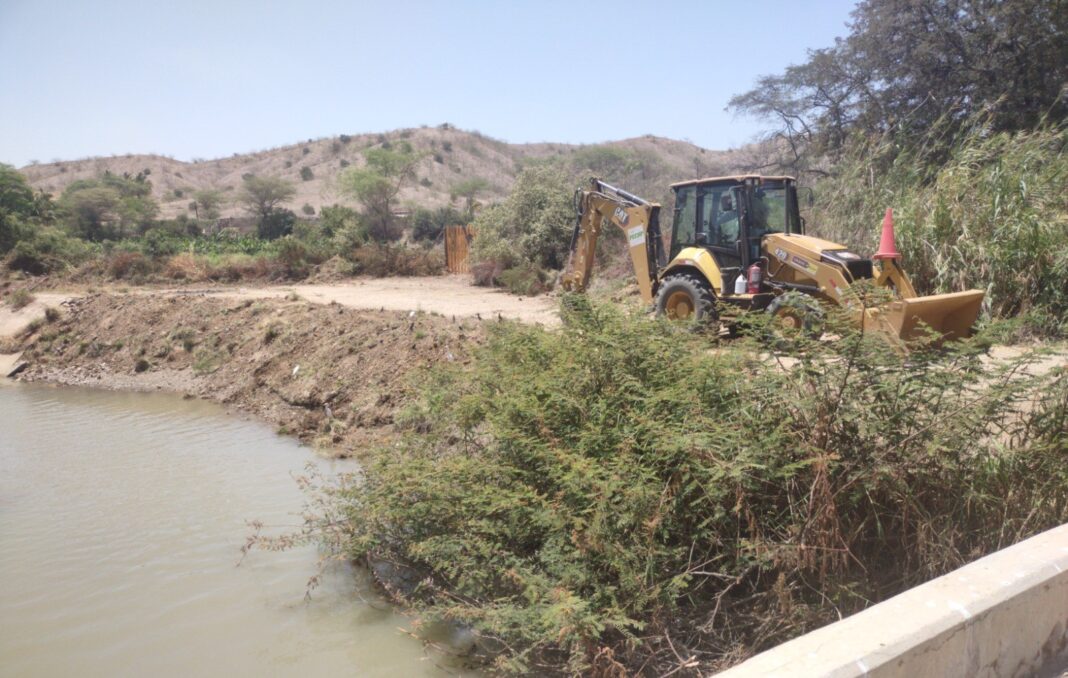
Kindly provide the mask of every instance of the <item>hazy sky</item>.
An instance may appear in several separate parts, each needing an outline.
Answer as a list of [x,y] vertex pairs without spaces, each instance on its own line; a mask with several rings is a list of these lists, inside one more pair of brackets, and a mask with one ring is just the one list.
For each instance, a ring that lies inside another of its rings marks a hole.
[[183,159],[217,157],[342,133],[374,132],[446,122],[511,142],[548,141],[586,143],[650,134],[689,140],[714,150],[744,143],[758,133],[762,123],[723,112],[729,97],[750,88],[756,77],[804,60],[806,49],[827,46],[843,34],[854,2],[847,0],[592,2],[359,1],[345,2],[110,1],[0,0],[0,161],[17,165],[96,155],[155,152]]

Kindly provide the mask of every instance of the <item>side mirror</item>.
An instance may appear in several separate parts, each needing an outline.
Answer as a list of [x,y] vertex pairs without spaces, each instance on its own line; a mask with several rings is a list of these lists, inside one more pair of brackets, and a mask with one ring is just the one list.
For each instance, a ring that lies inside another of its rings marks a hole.
[[807,206],[811,208],[815,203],[815,198],[813,189],[807,186],[805,189]]

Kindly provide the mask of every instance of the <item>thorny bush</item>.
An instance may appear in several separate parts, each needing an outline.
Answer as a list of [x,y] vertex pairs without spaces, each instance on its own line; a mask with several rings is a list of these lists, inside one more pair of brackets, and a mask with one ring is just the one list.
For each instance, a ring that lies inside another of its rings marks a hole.
[[473,627],[480,640],[478,657],[500,673],[705,674],[1068,519],[1068,378],[1063,367],[1038,375],[1030,355],[1001,365],[984,361],[981,340],[941,349],[917,345],[906,358],[880,341],[839,326],[835,342],[793,342],[785,355],[737,342],[709,350],[708,338],[569,297],[564,299],[565,326],[559,332],[501,322],[470,367],[449,365],[425,377],[424,398],[398,421],[408,426],[401,444],[368,453],[360,481],[325,487],[302,532],[279,541],[253,539],[266,548],[322,538],[341,557],[397,564],[407,584],[384,581],[400,601],[425,618]]

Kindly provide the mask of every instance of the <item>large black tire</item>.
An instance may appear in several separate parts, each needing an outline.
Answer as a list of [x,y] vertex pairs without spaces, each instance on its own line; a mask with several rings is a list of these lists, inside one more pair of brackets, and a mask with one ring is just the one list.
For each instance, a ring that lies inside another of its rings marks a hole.
[[802,337],[817,341],[823,333],[823,314],[817,303],[805,295],[797,292],[786,292],[775,298],[766,309],[766,313],[772,317],[769,327],[770,338],[775,345],[781,346]]
[[706,280],[697,275],[684,273],[667,276],[661,283],[656,300],[656,313],[670,320],[686,323],[702,327],[714,327],[719,325],[714,293]]

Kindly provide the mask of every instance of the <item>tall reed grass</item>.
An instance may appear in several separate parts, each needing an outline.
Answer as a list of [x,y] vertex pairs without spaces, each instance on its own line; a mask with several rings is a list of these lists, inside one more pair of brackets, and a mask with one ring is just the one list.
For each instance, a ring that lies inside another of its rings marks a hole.
[[902,148],[892,135],[857,143],[829,177],[816,184],[817,201],[809,221],[814,234],[847,244],[861,252],[872,252],[877,245],[882,214],[888,206],[893,208],[899,248],[904,256],[904,264],[921,294],[977,288],[986,290],[985,315],[996,319],[1023,315],[1031,332],[1047,336],[1064,336],[1068,331],[1068,154],[1068,123],[1047,121],[1033,131],[994,133],[985,118],[973,119],[963,130],[950,136],[948,120],[933,127],[921,141]]

